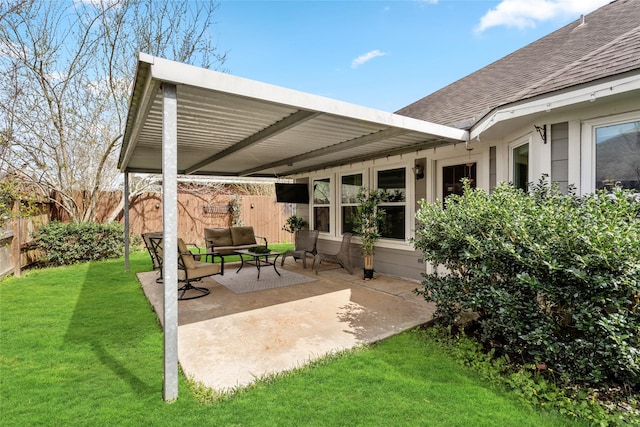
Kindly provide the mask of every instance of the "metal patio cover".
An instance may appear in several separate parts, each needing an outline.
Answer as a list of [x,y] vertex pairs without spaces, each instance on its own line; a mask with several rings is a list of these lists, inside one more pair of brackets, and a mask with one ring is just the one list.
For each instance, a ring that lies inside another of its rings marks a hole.
[[175,84],[177,93],[177,174],[258,177],[291,177],[297,174],[399,154],[465,141],[469,135],[466,131],[267,84],[140,53],[118,167],[123,172],[162,173],[163,83]]
[[164,357],[163,398],[170,402],[178,397],[178,312],[177,299],[178,277],[177,174],[262,177],[291,177],[295,174],[413,151],[467,140],[468,133],[464,131],[341,102],[141,54],[138,63],[118,167],[125,173],[125,271],[129,269],[129,234],[128,173],[163,173],[163,243],[164,247],[163,280]]

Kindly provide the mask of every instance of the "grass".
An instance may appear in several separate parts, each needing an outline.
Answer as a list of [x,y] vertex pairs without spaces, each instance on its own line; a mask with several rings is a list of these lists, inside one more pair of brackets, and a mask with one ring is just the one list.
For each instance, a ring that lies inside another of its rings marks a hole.
[[156,318],[137,281],[135,272],[148,270],[150,262],[147,253],[134,253],[131,258],[131,272],[124,273],[122,259],[31,271],[18,278],[5,278],[0,283],[0,424],[4,426],[49,425],[115,425],[332,426],[470,426],[552,426],[575,425],[574,421],[523,406],[502,390],[487,385],[472,372],[438,350],[438,346],[417,331],[402,334],[375,345],[329,357],[291,373],[271,377],[233,395],[207,401],[208,393],[180,376],[178,400],[170,405],[162,401],[162,334]]

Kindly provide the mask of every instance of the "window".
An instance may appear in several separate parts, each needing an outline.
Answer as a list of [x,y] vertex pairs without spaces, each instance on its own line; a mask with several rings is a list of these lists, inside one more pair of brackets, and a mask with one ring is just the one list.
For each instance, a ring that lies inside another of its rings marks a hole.
[[552,182],[558,184],[558,187],[563,194],[568,194],[569,190],[569,122],[551,124],[551,175],[550,177]]
[[331,192],[331,181],[329,178],[313,180],[313,229],[323,232],[330,232],[330,214]]
[[595,185],[597,189],[618,186],[640,192],[640,120],[595,127]]
[[382,237],[393,239],[405,239],[406,233],[406,168],[396,168],[398,169],[383,170],[377,171],[377,188],[381,190],[385,190],[388,196],[388,200],[379,205],[379,209],[386,211],[386,222],[384,226],[381,230]]
[[515,187],[527,191],[529,179],[529,143],[525,143],[512,148],[512,182]]
[[448,196],[453,194],[463,195],[463,186],[461,182],[462,178],[467,178],[471,188],[476,188],[477,179],[476,174],[477,167],[475,162],[470,161],[470,162],[462,164],[447,166],[442,167],[442,180],[443,186],[442,190],[443,200]]
[[514,187],[521,189],[526,192],[528,190],[528,186],[530,179],[530,169],[529,152],[531,144],[531,135],[528,135],[509,144],[509,180]]
[[[613,185],[640,192],[640,111],[626,113],[582,122],[579,194],[588,194],[603,188],[609,188]],[[576,182],[577,180],[570,177],[570,181]]]
[[363,174],[359,173],[360,174],[345,175],[341,177],[340,195],[341,215],[341,233],[352,232],[354,226],[353,221],[353,217],[356,213],[358,203],[357,198],[358,193],[363,186]]

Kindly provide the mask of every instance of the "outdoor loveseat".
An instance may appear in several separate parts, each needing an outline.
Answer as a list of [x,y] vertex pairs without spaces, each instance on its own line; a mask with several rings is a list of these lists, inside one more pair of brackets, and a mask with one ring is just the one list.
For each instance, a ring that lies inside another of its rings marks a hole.
[[[206,246],[208,251],[222,257],[229,255],[234,255],[236,250],[249,249],[261,246],[267,246],[267,241],[266,237],[256,236],[252,226],[235,226],[226,228],[204,228]],[[264,240],[264,244],[259,244],[256,239]]]

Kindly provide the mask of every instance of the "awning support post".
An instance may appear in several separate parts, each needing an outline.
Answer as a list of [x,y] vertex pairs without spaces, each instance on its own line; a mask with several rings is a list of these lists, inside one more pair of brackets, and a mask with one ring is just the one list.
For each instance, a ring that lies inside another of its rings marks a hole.
[[124,203],[123,207],[124,211],[124,271],[129,273],[130,269],[130,227],[129,204],[129,176],[128,172],[124,172]]
[[163,397],[165,401],[175,401],[178,396],[178,306],[177,293],[178,285],[177,214],[177,90],[174,84],[162,83],[163,99],[162,164],[163,180],[163,273],[164,295],[164,372]]

